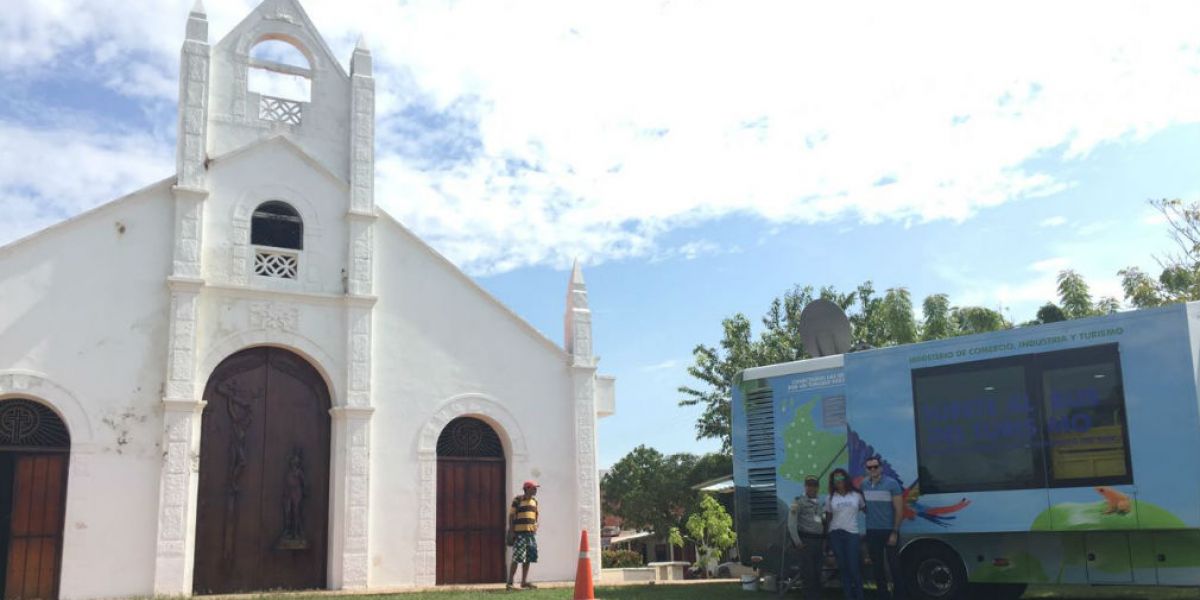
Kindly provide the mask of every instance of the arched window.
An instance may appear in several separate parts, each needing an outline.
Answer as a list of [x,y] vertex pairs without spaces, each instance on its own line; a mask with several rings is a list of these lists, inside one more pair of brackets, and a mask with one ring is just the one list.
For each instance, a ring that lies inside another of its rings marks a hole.
[[303,250],[303,222],[297,211],[287,203],[279,201],[267,201],[256,208],[251,218],[251,244],[256,246],[254,270],[256,275],[267,277],[296,280],[298,276],[299,266],[299,250]]
[[269,201],[260,205],[253,213],[251,227],[251,244],[256,245],[299,250],[303,249],[303,222],[297,211],[289,204],[279,201]]
[[437,453],[439,458],[453,457],[460,458],[504,458],[504,451],[500,440],[494,429],[484,422],[478,419],[470,417],[459,417],[450,422],[439,436],[437,444]]

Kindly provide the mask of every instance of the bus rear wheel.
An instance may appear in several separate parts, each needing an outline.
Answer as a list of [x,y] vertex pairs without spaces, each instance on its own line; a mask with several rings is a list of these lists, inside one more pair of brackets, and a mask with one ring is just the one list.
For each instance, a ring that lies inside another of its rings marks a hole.
[[903,559],[907,587],[913,600],[961,600],[966,598],[967,581],[966,572],[961,560],[957,553],[947,546],[939,543],[923,543],[909,549],[904,553]]

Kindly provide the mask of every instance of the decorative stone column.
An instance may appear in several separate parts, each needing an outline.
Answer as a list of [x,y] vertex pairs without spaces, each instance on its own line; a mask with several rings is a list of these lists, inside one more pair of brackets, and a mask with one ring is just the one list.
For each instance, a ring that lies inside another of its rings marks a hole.
[[351,59],[351,134],[350,138],[351,188],[346,216],[348,229],[348,260],[345,272],[345,320],[346,392],[345,405],[332,409],[333,427],[331,531],[331,561],[329,584],[330,589],[366,588],[369,581],[369,533],[370,421],[373,413],[372,398],[373,309],[376,299],[373,295],[374,224],[377,219],[373,197],[374,87],[371,55],[360,38]]
[[331,589],[365,588],[368,584],[368,559],[370,422],[374,409],[369,407],[338,407],[331,410],[333,431],[332,471],[335,475],[332,482],[331,527],[333,533],[330,546],[331,563],[329,585]]
[[592,349],[591,315],[588,303],[586,286],[581,269],[577,262],[573,268],[568,288],[564,328],[566,349],[570,356],[570,370],[573,387],[573,394],[576,464],[578,525],[589,532],[591,563],[594,577],[599,577],[601,565],[600,554],[600,516],[598,470],[596,464],[597,447],[596,434],[596,381],[597,361]]
[[176,184],[172,189],[175,201],[175,217],[172,274],[167,281],[170,295],[167,365],[163,403],[163,439],[164,459],[161,473],[154,583],[155,595],[191,594],[192,585],[201,415],[204,406],[196,380],[197,336],[200,291],[204,284],[202,265],[204,203],[207,197],[205,165],[210,49],[207,41],[208,25],[202,4],[198,0],[188,17],[186,36],[181,52]]

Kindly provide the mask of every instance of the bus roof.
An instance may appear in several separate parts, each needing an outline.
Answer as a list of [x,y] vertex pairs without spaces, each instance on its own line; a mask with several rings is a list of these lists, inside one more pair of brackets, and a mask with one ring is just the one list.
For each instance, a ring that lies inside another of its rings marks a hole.
[[[1188,305],[1199,304],[1195,302],[1190,302],[1145,309],[1141,309],[1051,323],[967,335],[935,340],[931,340],[864,350],[863,352],[911,352],[914,346],[933,348],[940,346],[961,345],[981,338],[994,337],[1000,338],[1011,337],[1036,330],[1041,331],[1052,331],[1107,321],[1119,321],[1176,311],[1186,311]],[[813,358],[746,369],[742,373],[742,381],[759,380],[777,376],[798,374],[827,369],[840,368],[844,366],[844,355],[837,355]]]
[[842,367],[844,363],[844,355],[839,354],[765,366],[750,368],[743,371],[742,381],[763,379],[783,375],[795,374]]

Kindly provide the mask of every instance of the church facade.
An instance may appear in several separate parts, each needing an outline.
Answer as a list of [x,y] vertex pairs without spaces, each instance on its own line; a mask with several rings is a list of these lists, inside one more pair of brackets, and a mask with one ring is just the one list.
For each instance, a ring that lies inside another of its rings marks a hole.
[[[84,598],[327,588],[378,588],[503,581],[506,573],[504,535],[507,504],[528,478],[541,483],[540,562],[531,572],[536,580],[573,579],[581,529],[593,536],[591,565],[598,570],[599,495],[596,462],[596,421],[614,408],[613,378],[597,375],[586,286],[577,267],[568,280],[562,346],[546,338],[374,204],[374,83],[370,52],[360,43],[345,71],[295,0],[266,0],[226,36],[210,46],[207,19],[199,2],[188,17],[181,57],[176,175],[0,249],[0,511],[12,516],[0,532],[5,597]],[[265,73],[307,84],[308,98],[296,101],[255,90],[256,77]],[[282,42],[304,57],[300,64],[274,62],[254,49]]]

